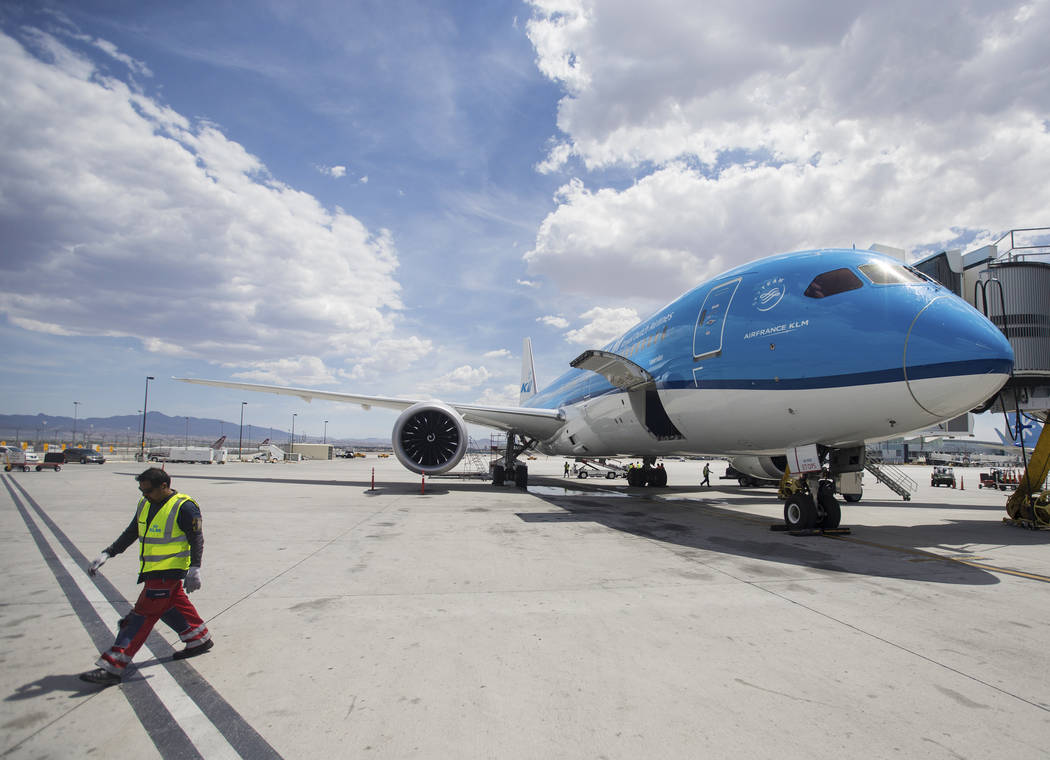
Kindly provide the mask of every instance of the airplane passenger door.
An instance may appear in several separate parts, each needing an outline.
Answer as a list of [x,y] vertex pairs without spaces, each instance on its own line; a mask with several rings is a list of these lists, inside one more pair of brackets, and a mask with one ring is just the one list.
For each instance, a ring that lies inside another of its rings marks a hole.
[[721,283],[710,290],[704,300],[700,310],[694,330],[693,343],[693,361],[719,356],[722,352],[724,327],[729,308],[742,278],[736,279]]

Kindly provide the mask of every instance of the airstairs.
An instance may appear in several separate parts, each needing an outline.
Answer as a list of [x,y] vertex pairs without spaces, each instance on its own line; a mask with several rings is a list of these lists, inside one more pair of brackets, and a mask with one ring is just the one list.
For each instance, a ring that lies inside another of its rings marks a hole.
[[910,501],[912,495],[918,488],[918,483],[899,468],[877,460],[877,454],[869,450],[865,458],[865,470],[869,472],[880,482],[902,497],[906,501]]
[[482,455],[482,449],[475,439],[468,437],[468,447],[460,464],[454,470],[439,476],[429,476],[432,477],[475,478],[487,479],[490,475],[489,465]]

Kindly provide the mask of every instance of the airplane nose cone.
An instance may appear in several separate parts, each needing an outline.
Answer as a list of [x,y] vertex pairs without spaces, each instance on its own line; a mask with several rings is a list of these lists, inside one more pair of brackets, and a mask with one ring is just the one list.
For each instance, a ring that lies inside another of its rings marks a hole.
[[955,416],[976,407],[994,395],[1005,383],[1013,367],[1014,355],[1008,340],[991,322],[961,299],[953,296],[940,296],[928,303],[914,319],[905,342],[904,371],[910,393],[919,406],[940,418]]

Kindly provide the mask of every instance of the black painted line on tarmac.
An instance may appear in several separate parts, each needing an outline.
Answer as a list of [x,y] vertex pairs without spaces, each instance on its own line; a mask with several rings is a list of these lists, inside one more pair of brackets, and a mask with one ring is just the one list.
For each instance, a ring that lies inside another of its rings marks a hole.
[[[164,760],[204,759],[158,696],[142,677],[134,677],[123,682],[121,689],[146,732]],[[112,642],[112,634],[93,606],[84,595],[52,549],[12,487],[13,479],[3,475],[4,484],[38,549],[78,617],[98,650],[103,652]],[[102,590],[108,599],[112,599],[107,590]],[[17,484],[20,491],[28,497],[21,485]],[[77,561],[83,567],[82,555]]]
[[[211,722],[236,752],[245,758],[264,760],[283,760],[282,756],[186,661],[171,661],[169,657],[173,650],[159,634],[153,631],[148,638],[146,644],[159,662],[170,674],[179,686]],[[20,483],[15,482],[17,487],[73,560],[81,567],[88,566],[88,560],[34,500]],[[91,579],[107,599],[122,599],[120,592],[103,575],[97,574]],[[103,629],[102,643],[95,642],[102,652],[111,644],[112,635],[92,609],[92,615]],[[200,757],[194,747],[194,754],[185,757]],[[75,582],[67,576],[68,582],[76,588]],[[90,607],[77,588],[76,593]],[[134,605],[125,601],[129,610]],[[65,570],[59,565],[59,569],[65,574]]]

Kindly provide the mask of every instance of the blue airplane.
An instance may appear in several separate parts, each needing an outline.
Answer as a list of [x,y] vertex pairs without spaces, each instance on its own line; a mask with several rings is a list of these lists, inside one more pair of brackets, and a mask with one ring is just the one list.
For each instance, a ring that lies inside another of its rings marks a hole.
[[525,450],[572,457],[638,456],[645,464],[631,474],[630,485],[666,486],[666,470],[650,466],[666,455],[739,455],[734,464],[750,462],[755,476],[779,478],[787,464],[802,489],[785,504],[785,522],[790,528],[837,527],[841,512],[835,493],[858,499],[866,442],[892,438],[959,415],[994,397],[1012,373],[1013,352],[1006,338],[988,319],[936,282],[892,258],[867,250],[825,249],[778,255],[746,263],[696,286],[603,347],[585,351],[548,387],[537,391],[530,342],[525,338],[519,407],[506,407],[375,396],[225,381],[177,378],[191,383],[344,402],[400,410],[391,435],[395,456],[410,471],[425,474],[446,473],[462,459],[468,444],[465,422],[508,432],[508,447],[502,464],[493,469],[495,483],[512,476],[520,487],[527,483],[527,469],[516,460]]

